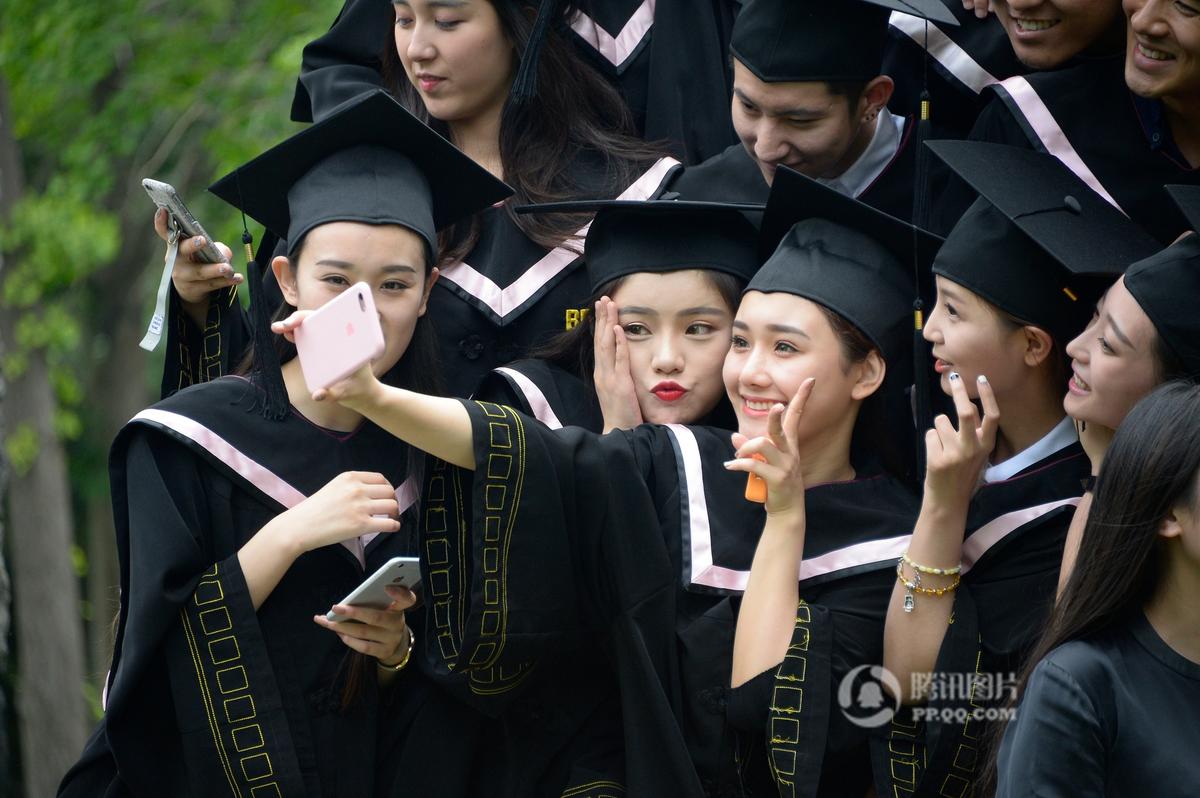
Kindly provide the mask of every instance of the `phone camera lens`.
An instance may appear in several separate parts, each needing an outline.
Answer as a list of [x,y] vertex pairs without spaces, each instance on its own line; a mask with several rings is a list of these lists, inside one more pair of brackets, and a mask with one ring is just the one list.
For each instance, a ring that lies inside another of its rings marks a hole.
[[364,313],[366,310],[365,304],[365,300],[363,294],[359,291],[358,297],[360,308]]

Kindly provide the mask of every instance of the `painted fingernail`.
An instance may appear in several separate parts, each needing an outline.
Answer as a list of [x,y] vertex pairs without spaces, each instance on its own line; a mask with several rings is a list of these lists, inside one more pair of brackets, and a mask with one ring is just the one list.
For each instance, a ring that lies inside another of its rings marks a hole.
[[957,381],[960,379],[960,375],[956,372],[950,372],[949,377],[950,381]]
[[987,384],[988,382],[986,376],[981,374],[982,375],[979,375],[977,379],[980,384]]
[[728,469],[729,468],[735,463],[736,463],[736,460],[731,460],[729,461],[725,461],[723,464],[724,467]]
[[195,246],[199,247],[203,247],[205,244],[205,239],[201,236],[197,236],[194,241]]

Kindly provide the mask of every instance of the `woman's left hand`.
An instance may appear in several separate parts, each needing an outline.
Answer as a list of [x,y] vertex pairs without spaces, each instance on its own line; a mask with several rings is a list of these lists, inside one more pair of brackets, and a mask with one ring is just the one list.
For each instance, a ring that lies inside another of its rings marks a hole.
[[321,615],[314,616],[314,622],[338,635],[344,644],[354,650],[377,659],[383,665],[395,665],[407,655],[409,639],[404,612],[416,603],[416,594],[404,588],[387,587],[387,591],[394,599],[391,605],[384,610],[340,604],[332,606],[333,611],[350,620],[334,622]]
[[752,473],[763,479],[767,484],[766,512],[771,516],[804,511],[804,480],[801,470],[798,445],[798,432],[801,416],[815,384],[815,377],[805,379],[788,406],[778,404],[772,407],[768,419],[768,436],[751,439],[740,433],[734,433],[732,439],[737,458],[724,464],[728,470]]

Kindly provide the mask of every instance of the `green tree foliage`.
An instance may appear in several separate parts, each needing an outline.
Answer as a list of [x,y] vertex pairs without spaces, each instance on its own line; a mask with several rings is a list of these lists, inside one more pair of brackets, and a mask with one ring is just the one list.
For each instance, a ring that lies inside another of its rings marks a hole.
[[[77,545],[55,553],[77,574],[104,583],[85,590],[83,596],[112,596],[113,569],[93,567],[98,547],[110,546],[105,459],[112,436],[130,414],[156,399],[162,352],[148,358],[136,347],[152,307],[163,250],[151,227],[153,208],[139,184],[147,176],[173,183],[213,236],[232,245],[240,241],[241,221],[237,213],[202,190],[210,181],[299,129],[287,118],[303,45],[329,27],[342,0],[299,3],[285,0],[206,0],[174,4],[159,0],[113,0],[99,4],[68,3],[63,0],[4,0],[0,5],[0,79],[6,84],[10,114],[0,123],[14,131],[22,179],[16,204],[0,223],[0,318],[8,322],[1,367],[6,380],[17,380],[40,361],[55,400],[53,431],[66,444]],[[7,416],[2,450],[18,477],[32,467],[46,443],[29,420]],[[111,610],[90,612],[86,600],[81,612],[95,641],[105,634]],[[104,673],[104,645],[93,646],[92,677]],[[5,531],[9,547],[39,530],[12,528]],[[54,741],[21,740],[20,746],[44,749]],[[19,647],[22,618],[16,618]],[[235,245],[235,266],[243,260]]]

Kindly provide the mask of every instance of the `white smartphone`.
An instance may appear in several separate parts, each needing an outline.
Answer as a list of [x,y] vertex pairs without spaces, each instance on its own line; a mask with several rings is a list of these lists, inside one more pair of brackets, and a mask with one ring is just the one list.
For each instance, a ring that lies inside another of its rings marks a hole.
[[364,281],[352,286],[311,314],[295,332],[294,337],[303,376],[310,393],[325,388],[343,379],[383,354],[384,338],[370,288]]
[[142,185],[156,206],[165,209],[174,221],[182,236],[187,237],[203,236],[207,243],[197,254],[197,258],[208,263],[221,263],[224,259],[211,238],[187,208],[174,187],[169,184],[151,179],[142,179]]
[[[338,604],[384,609],[392,603],[393,599],[386,591],[387,586],[415,589],[421,582],[419,558],[413,557],[393,557]],[[330,610],[325,617],[331,621],[341,621],[349,619]]]

